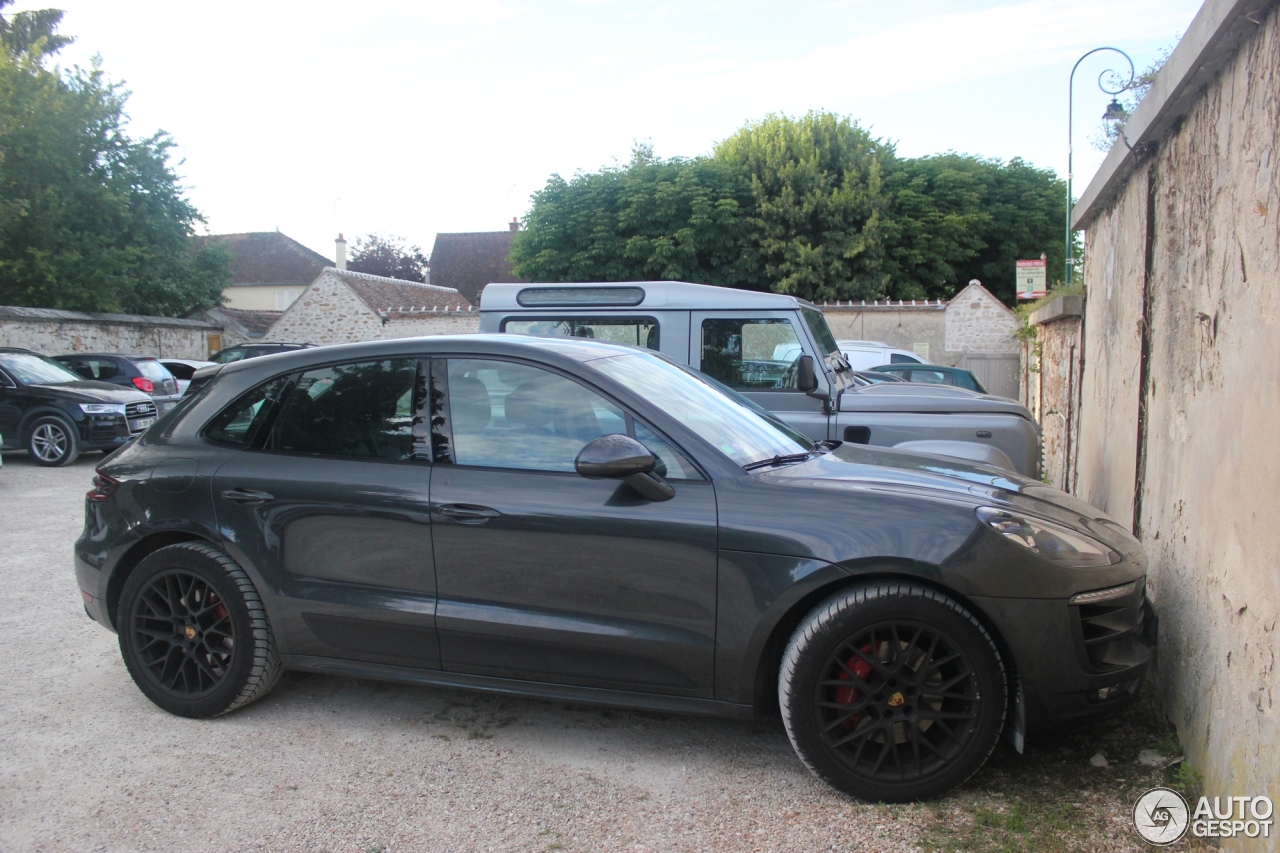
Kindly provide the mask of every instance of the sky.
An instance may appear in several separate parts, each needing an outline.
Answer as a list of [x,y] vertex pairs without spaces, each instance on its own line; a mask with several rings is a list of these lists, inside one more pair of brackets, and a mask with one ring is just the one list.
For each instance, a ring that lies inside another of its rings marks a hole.
[[[1128,52],[1140,72],[1185,31],[1200,5],[1192,0],[945,0],[643,3],[618,0],[422,0],[178,3],[167,0],[59,0],[66,14],[60,31],[77,39],[58,56],[58,64],[87,66],[96,54],[111,79],[127,84],[131,134],[142,137],[162,128],[175,138],[183,182],[213,233],[278,230],[331,257],[336,235],[395,234],[430,251],[436,232],[502,230],[554,172],[566,177],[627,161],[636,141],[649,142],[659,157],[704,155],[743,124],[771,113],[801,114],[819,108],[851,117],[909,157],[952,151],[1007,160],[1015,156],[1065,175],[1067,154],[1067,80],[1074,61],[1091,48],[1110,44]],[[1103,53],[1082,63],[1075,82],[1075,193],[1078,197],[1104,157],[1090,143],[1109,98],[1096,87],[1099,73],[1128,66],[1120,56]],[[7,12],[54,4],[18,0]]]

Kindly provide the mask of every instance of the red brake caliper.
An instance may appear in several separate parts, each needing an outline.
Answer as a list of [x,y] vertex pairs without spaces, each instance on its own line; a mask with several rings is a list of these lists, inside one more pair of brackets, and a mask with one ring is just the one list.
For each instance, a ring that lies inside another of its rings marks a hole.
[[[862,657],[850,657],[845,663],[846,667],[864,682],[873,669]],[[847,687],[837,687],[835,691],[835,702],[842,704],[855,704],[858,698],[858,690],[852,686]],[[856,727],[860,718],[856,715],[848,718],[841,724],[842,728],[849,729]],[[838,675],[838,680],[849,681],[850,677],[849,673],[842,670]],[[865,654],[870,654],[871,646],[869,642],[860,649]]]

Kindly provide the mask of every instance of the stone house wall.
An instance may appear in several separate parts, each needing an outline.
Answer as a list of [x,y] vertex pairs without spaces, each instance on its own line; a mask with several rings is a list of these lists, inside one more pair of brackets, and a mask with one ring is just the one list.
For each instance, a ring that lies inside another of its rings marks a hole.
[[1013,312],[979,284],[971,283],[948,302],[945,313],[945,350],[949,353],[1018,353],[1020,348],[1016,336],[1019,324]]
[[383,320],[359,298],[338,278],[322,273],[282,315],[264,336],[263,341],[302,341],[323,345],[381,339],[383,335]]
[[[1149,555],[1148,590],[1160,614],[1158,690],[1193,766],[1203,775],[1206,795],[1280,795],[1280,570],[1280,527],[1274,519],[1280,460],[1275,428],[1280,419],[1280,163],[1280,5],[1262,3],[1250,8],[1208,0],[1127,128],[1136,154],[1114,151],[1117,168],[1085,192],[1076,224],[1086,230],[1084,364],[1076,493],[1134,530]],[[1225,850],[1280,850],[1280,832],[1265,839],[1223,839]]]
[[199,321],[126,315],[96,314],[48,309],[0,307],[0,346],[23,347],[48,355],[78,352],[96,352],[162,356],[175,358],[204,359],[208,357],[208,335],[221,335],[221,327]]

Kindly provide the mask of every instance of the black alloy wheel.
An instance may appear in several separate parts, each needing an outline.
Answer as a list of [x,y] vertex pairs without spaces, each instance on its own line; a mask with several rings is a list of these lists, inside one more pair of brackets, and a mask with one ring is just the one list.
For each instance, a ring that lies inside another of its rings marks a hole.
[[1003,666],[998,650],[981,623],[956,602],[934,590],[914,585],[892,583],[847,590],[820,605],[797,629],[784,656],[779,686],[784,721],[796,751],[815,774],[847,793],[868,801],[901,802],[936,797],[960,784],[982,765],[995,745],[1003,725],[1007,698]]
[[80,453],[76,429],[62,417],[55,415],[47,415],[37,419],[28,429],[26,447],[31,459],[38,465],[46,467],[56,467],[68,465],[75,461]]
[[228,555],[205,543],[190,542],[163,548],[144,559],[126,581],[119,606],[117,624],[122,655],[134,681],[152,701],[169,712],[190,717],[207,717],[225,713],[266,695],[280,675],[281,666],[262,603],[250,579]]

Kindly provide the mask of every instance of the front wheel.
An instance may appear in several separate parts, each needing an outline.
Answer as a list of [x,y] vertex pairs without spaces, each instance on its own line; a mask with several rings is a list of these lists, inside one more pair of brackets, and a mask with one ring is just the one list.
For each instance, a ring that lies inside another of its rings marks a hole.
[[38,419],[31,426],[27,435],[27,449],[32,460],[38,465],[49,467],[56,467],[68,465],[75,461],[80,453],[76,429],[63,418],[55,415],[48,415]]
[[836,788],[867,802],[905,802],[935,798],[960,785],[982,766],[997,743],[1006,715],[1007,691],[1003,660],[993,640],[982,624],[959,603],[933,589],[909,583],[880,583],[844,590],[823,602],[798,625],[784,654],[779,679],[780,710],[793,747],[810,770]]
[[265,696],[279,679],[282,667],[264,606],[249,576],[228,555],[207,543],[187,542],[159,549],[142,560],[123,585],[117,620],[121,653],[132,678],[145,695],[163,709],[179,716],[199,718],[224,714]]

